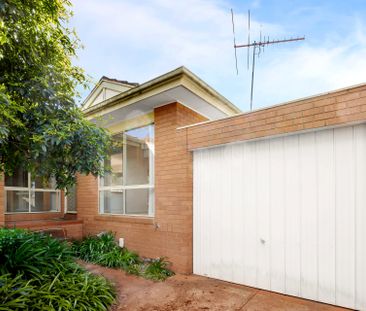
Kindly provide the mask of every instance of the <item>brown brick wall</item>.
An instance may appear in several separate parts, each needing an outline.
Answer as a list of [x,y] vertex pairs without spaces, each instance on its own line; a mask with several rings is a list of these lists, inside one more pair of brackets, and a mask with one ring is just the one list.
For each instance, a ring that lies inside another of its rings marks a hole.
[[34,231],[49,229],[59,229],[61,228],[65,230],[66,237],[70,239],[81,239],[83,234],[82,229],[83,225],[81,221],[72,221],[70,220],[66,221],[62,221],[55,220],[57,221],[47,220],[34,220],[30,221],[7,222],[5,227],[12,228],[14,227],[28,229]]
[[173,261],[178,263],[184,272],[192,273],[192,154],[186,150],[186,135],[175,130],[178,127],[203,121],[205,119],[191,110],[179,104],[171,104],[171,105],[158,108],[155,111],[155,152],[156,156],[155,161],[156,165],[155,169],[156,201],[156,222],[160,225],[160,230],[169,233],[166,237],[167,248],[166,253]]
[[188,139],[188,149],[192,149],[212,146],[222,144],[293,132],[329,126],[335,126],[359,122],[366,120],[366,86],[363,85],[293,102],[231,117],[216,121],[208,122],[180,130],[186,132]]
[[62,218],[64,213],[60,212],[61,213],[55,212],[46,212],[44,213],[30,213],[32,214],[26,213],[22,213],[6,214],[5,217],[5,222],[28,221],[41,220],[48,220],[58,218]]
[[116,237],[124,237],[125,245],[132,250],[138,251],[141,256],[151,257],[166,256],[173,264],[173,269],[179,272],[186,273],[192,273],[192,154],[186,150],[186,136],[175,129],[181,126],[197,123],[205,120],[202,116],[179,104],[173,103],[154,110],[155,130],[155,218],[98,215],[98,188],[97,179],[91,176],[79,176],[77,189],[78,216],[84,223],[84,235],[93,234],[103,231],[112,231],[116,233]]
[[98,207],[98,179],[91,175],[86,176],[84,175],[78,175],[77,180],[76,196],[77,206],[77,219],[82,220],[85,225],[83,229],[83,235],[87,235],[92,233],[99,232],[96,223],[95,225],[94,217],[97,213]]

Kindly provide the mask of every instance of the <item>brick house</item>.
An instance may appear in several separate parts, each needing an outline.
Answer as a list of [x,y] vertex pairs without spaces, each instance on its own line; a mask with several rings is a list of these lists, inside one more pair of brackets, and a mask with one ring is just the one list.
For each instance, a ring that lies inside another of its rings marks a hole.
[[8,227],[15,226],[35,229],[63,227],[69,236],[78,238],[108,230],[115,232],[117,238],[123,238],[126,246],[146,257],[166,256],[173,264],[173,270],[184,273],[194,273],[237,283],[366,311],[366,84],[359,85],[282,104],[244,114],[226,99],[185,68],[181,67],[145,83],[139,84],[102,77],[85,101],[83,108],[87,118],[108,129],[113,134],[115,142],[108,165],[113,172],[103,178],[80,176],[73,195],[65,199],[61,191],[54,190],[51,180],[48,187],[43,187],[23,171],[0,183],[0,222]]
[[239,109],[189,71],[183,67],[142,84],[133,83],[102,77],[83,103],[83,108],[87,117],[110,130],[119,145],[112,151],[110,163],[112,174],[103,178],[95,178],[91,176],[79,176],[76,188],[66,199],[63,192],[55,189],[53,180],[45,187],[39,179],[31,180],[30,174],[20,171],[0,182],[0,223],[8,227],[21,227],[36,230],[61,229],[71,238],[80,238],[86,235],[108,230],[115,232],[117,237],[124,237],[126,246],[145,256],[154,257],[164,255],[174,262],[174,270],[189,273],[192,268],[192,154],[185,149],[185,138],[177,132],[176,128],[207,120],[213,120],[240,113]]
[[[234,115],[241,111],[189,71],[182,67],[138,86],[106,78],[102,78],[84,104],[84,111],[87,117],[108,128],[120,145],[112,151],[110,163],[112,175],[104,178],[96,179],[91,176],[80,176],[78,180],[77,203],[78,210],[77,217],[83,221],[83,234],[94,234],[104,230],[112,230],[119,237],[123,237],[128,248],[136,250],[141,254],[149,257],[166,256],[173,262],[175,270],[189,274],[192,269],[192,154],[186,149],[187,137],[176,129],[183,126]],[[127,89],[118,95],[109,98],[111,84],[123,86]]]

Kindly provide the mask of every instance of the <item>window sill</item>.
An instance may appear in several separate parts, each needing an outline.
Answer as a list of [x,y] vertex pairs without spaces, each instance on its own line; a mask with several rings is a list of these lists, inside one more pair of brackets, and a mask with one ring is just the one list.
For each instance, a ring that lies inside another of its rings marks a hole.
[[146,224],[154,224],[154,217],[146,216],[135,216],[119,215],[115,215],[101,214],[97,216],[94,216],[94,220],[101,221],[105,221],[118,222],[125,223]]
[[33,212],[25,211],[21,211],[19,212],[7,212],[3,213],[6,215],[10,215],[27,214],[46,214],[57,213],[61,213],[61,211],[41,211]]

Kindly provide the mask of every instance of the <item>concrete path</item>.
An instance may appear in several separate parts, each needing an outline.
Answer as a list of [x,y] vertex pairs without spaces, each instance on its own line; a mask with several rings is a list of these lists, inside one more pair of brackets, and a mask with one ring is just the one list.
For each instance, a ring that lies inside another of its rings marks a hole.
[[259,311],[271,310],[286,311],[312,311],[316,310],[323,311],[347,310],[332,306],[311,301],[287,296],[243,286],[194,275],[189,276],[181,275],[176,275],[163,282],[154,282],[130,275],[126,275],[123,271],[104,268],[95,265],[87,264],[84,266],[91,272],[102,275],[109,279],[116,285],[118,296],[118,304],[113,307],[113,311],[132,310],[146,311],[144,310],[161,311],[188,311],[201,310],[228,311],[232,310]]

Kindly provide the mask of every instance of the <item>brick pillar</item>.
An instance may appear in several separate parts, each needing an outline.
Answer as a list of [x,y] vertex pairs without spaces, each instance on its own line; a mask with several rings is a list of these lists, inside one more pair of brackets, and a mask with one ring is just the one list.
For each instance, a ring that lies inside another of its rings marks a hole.
[[156,222],[159,226],[159,230],[167,232],[166,248],[164,251],[179,272],[192,273],[192,247],[193,227],[192,210],[193,200],[192,193],[193,189],[192,166],[192,154],[186,149],[186,138],[185,131],[176,131],[178,127],[199,122],[205,120],[202,116],[187,108],[178,103],[174,103],[155,109],[155,180],[156,210]]
[[[98,213],[98,179],[92,175],[78,175],[77,180],[76,191],[77,213],[77,220],[83,220],[84,223],[83,228],[83,234],[85,235],[91,233],[91,229],[95,227],[94,218]],[[87,231],[84,230],[87,229]]]

